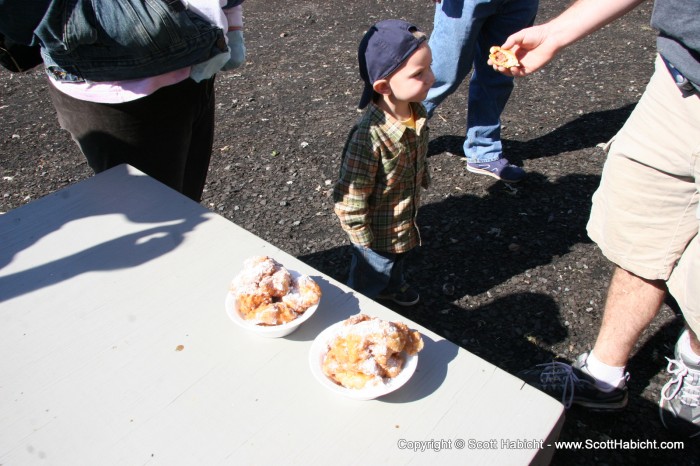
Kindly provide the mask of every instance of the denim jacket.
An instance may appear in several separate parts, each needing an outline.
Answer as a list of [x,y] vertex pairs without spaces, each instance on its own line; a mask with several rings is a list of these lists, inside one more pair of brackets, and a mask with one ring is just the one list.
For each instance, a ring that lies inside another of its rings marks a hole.
[[[205,61],[220,53],[228,51],[223,31],[187,9],[181,0],[43,0],[47,5],[44,16],[34,30],[34,41],[41,45],[42,56],[48,72],[55,79],[73,81],[110,81],[147,78]],[[0,16],[12,15],[11,8],[14,4],[21,4],[23,0],[0,0]],[[229,0],[227,7],[241,2]]]

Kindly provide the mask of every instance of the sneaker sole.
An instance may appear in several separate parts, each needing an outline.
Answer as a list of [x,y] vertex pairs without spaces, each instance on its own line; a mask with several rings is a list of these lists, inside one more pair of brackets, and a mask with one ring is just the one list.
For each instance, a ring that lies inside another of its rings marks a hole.
[[420,301],[420,297],[411,302],[397,300],[391,297],[379,296],[378,299],[389,301],[391,301],[397,304],[405,307],[412,306],[416,304]]
[[522,180],[507,180],[502,178],[496,174],[490,171],[472,167],[471,166],[467,164],[467,171],[476,174],[486,175],[507,183],[517,183],[521,181]]
[[626,396],[624,399],[618,402],[614,403],[600,403],[580,401],[574,401],[573,404],[587,409],[592,411],[601,412],[611,412],[620,411],[624,409],[627,405],[628,400]]

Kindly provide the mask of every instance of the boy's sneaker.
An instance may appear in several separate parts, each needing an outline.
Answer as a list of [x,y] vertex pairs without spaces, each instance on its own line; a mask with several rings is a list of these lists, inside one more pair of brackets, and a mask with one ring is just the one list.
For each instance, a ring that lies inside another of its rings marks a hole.
[[668,429],[690,438],[700,437],[700,366],[692,363],[683,357],[679,350],[678,342],[675,349],[675,359],[669,359],[667,370],[673,378],[667,382],[662,389],[659,405],[659,412],[663,425]]
[[390,293],[383,293],[378,296],[379,299],[390,300],[402,306],[410,306],[414,305],[419,302],[420,297],[418,293],[412,288],[408,284],[404,284],[398,291]]
[[595,380],[588,372],[586,362],[589,353],[584,353],[577,358],[573,365],[554,361],[550,363],[538,365],[531,369],[525,370],[517,374],[522,380],[555,398],[560,399],[562,403],[568,409],[574,404],[598,411],[613,411],[622,409],[626,406],[628,397],[626,384],[609,392],[605,392],[595,385]]
[[491,162],[481,163],[467,163],[467,170],[472,173],[487,175],[508,183],[516,183],[522,180],[526,174],[523,169],[509,163],[507,159],[502,158]]

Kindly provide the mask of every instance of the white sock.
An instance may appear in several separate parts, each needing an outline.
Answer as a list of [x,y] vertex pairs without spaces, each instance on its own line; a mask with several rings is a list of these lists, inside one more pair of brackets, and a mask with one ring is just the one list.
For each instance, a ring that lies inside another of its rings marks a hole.
[[694,352],[690,344],[689,330],[685,330],[678,341],[678,348],[679,352],[683,357],[683,359],[690,362],[694,365],[700,365],[700,355]]
[[627,379],[624,366],[621,367],[611,366],[604,363],[599,360],[591,350],[586,361],[586,368],[589,374],[596,379],[596,385],[601,391],[609,392],[624,385]]

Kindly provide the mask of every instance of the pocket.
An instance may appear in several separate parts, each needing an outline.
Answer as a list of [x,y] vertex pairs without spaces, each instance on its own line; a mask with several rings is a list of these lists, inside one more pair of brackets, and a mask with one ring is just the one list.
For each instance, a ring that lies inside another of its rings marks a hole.
[[402,182],[407,175],[407,165],[406,161],[407,155],[404,149],[402,149],[397,153],[393,153],[389,151],[382,157],[382,173],[380,173],[380,177],[384,180],[387,186],[391,186]]

